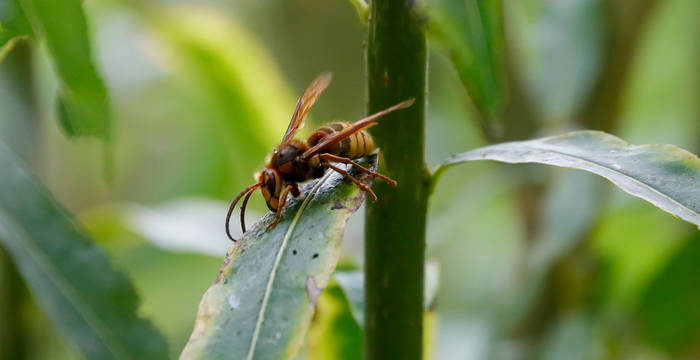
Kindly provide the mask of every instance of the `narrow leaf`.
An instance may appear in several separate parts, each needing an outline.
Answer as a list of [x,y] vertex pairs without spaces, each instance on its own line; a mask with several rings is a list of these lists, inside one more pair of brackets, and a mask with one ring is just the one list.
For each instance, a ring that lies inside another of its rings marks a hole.
[[[302,345],[319,295],[326,286],[338,259],[344,227],[348,218],[361,204],[364,198],[356,186],[342,178],[339,174],[330,171],[322,178],[302,187],[303,198],[292,199],[283,212],[283,218],[275,228],[265,232],[265,226],[274,218],[271,212],[249,230],[244,238],[230,248],[216,281],[205,294],[201,303],[192,335],[181,355],[182,359],[289,359],[294,357]],[[370,178],[351,172],[362,181],[368,183]],[[374,155],[368,163],[377,161]]]
[[336,282],[328,286],[319,297],[317,309],[307,339],[304,360],[363,360],[363,332],[355,318],[348,300],[344,292]]
[[700,311],[696,305],[700,299],[700,288],[696,285],[700,270],[698,259],[700,255],[700,233],[694,233],[687,239],[686,243],[654,277],[643,291],[637,308],[644,335],[650,343],[681,358],[684,353],[692,354],[700,338]]
[[86,21],[81,0],[66,0],[62,1],[46,0],[18,0],[29,21],[32,29],[46,44],[54,63],[56,71],[60,78],[61,124],[67,135],[88,136],[95,136],[107,141],[110,136],[110,113],[107,90],[93,62]]
[[700,227],[700,160],[696,155],[672,145],[647,145],[637,146],[629,144],[614,136],[599,131],[579,131],[562,135],[535,140],[518,142],[512,142],[489,146],[452,156],[440,165],[433,175],[433,188],[446,169],[464,162],[478,160],[494,160],[509,163],[523,163],[532,162],[584,170],[605,177],[627,193],[642,198],[663,210]]
[[[7,39],[15,36],[28,35],[33,35],[32,30],[21,6],[19,5],[18,0],[4,0],[0,8],[0,39]],[[0,40],[0,47],[5,41]]]
[[149,322],[137,316],[138,299],[131,284],[122,274],[114,269],[102,251],[93,245],[76,220],[57,204],[44,187],[27,171],[22,163],[4,146],[0,145],[0,226],[0,243],[7,249],[36,300],[62,333],[78,345],[86,358],[105,359],[155,359],[167,357],[167,347],[165,341]]
[[573,112],[578,110],[581,101],[585,101],[600,70],[602,46],[606,42],[603,6],[597,0],[574,0],[568,1],[543,0],[539,1],[519,1],[507,3],[509,19],[509,34],[517,62],[512,65],[518,66],[519,74],[529,90],[529,97],[535,102],[540,113],[548,121],[569,119]]
[[14,47],[18,42],[22,41],[27,39],[28,37],[24,35],[20,35],[12,36],[6,33],[0,32],[0,61],[2,61],[5,57]]
[[[217,176],[215,180],[221,183],[221,192],[230,196],[231,189],[245,186],[250,183],[250,175],[260,167],[260,161],[272,147],[276,145],[287,126],[294,107],[297,94],[291,92],[274,58],[264,47],[259,40],[235,19],[218,12],[197,7],[180,5],[151,8],[146,6],[139,9],[149,27],[162,42],[164,51],[153,51],[152,55],[173,77],[200,114],[199,119],[208,123],[199,134],[193,134],[186,142],[196,147],[195,151],[183,154],[186,163],[191,164],[194,181],[202,182],[202,162],[198,155],[201,147],[220,152],[224,158],[210,161]],[[229,169],[222,167],[222,163],[233,164]]]
[[503,68],[504,64],[503,53],[503,12],[501,0],[471,1],[449,0],[439,0],[429,3],[429,24],[428,33],[437,45],[444,50],[452,61],[464,85],[478,110],[486,121],[495,121],[500,117],[504,101],[503,96]]
[[19,41],[27,40],[32,33],[31,29],[24,13],[16,0],[5,0],[0,7],[0,61],[2,61],[5,57]]
[[350,0],[350,2],[356,10],[358,17],[362,24],[367,24],[367,23],[369,19],[369,4],[364,0]]

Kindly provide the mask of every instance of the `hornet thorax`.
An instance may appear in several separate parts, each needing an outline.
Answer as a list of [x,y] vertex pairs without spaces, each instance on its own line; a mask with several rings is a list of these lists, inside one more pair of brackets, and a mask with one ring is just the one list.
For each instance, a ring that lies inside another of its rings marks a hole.
[[277,171],[286,182],[304,182],[311,179],[321,177],[325,170],[320,161],[317,154],[307,159],[302,158],[302,154],[308,149],[307,145],[300,141],[292,140],[281,148],[275,149],[268,162],[266,167],[276,169]]

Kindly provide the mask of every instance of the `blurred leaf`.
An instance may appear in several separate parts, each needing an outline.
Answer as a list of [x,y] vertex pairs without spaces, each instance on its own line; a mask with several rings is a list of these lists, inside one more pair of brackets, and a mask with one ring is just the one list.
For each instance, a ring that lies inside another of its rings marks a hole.
[[0,61],[2,61],[5,57],[19,41],[27,40],[27,36],[21,35],[12,36],[12,35],[0,31]]
[[508,33],[516,50],[515,57],[519,60],[513,64],[520,68],[524,80],[532,91],[532,97],[537,103],[539,109],[545,118],[551,120],[564,120],[571,116],[578,108],[589,92],[597,73],[601,60],[602,45],[604,41],[604,31],[600,1],[596,0],[528,0],[507,3],[511,29]]
[[[25,14],[17,0],[4,0],[0,7],[0,39],[5,39],[20,35],[33,35],[32,30],[26,17]],[[4,42],[0,40],[0,47]]]
[[489,146],[452,156],[440,165],[433,175],[433,187],[444,171],[454,165],[469,161],[480,160],[493,160],[510,163],[523,163],[532,162],[578,169],[588,171],[606,178],[629,194],[642,198],[663,210],[700,227],[700,160],[697,156],[672,145],[653,145],[633,146],[614,136],[596,131],[580,131],[557,136],[528,141],[506,143]]
[[0,169],[4,169],[0,181],[0,242],[6,247],[42,309],[49,315],[63,334],[78,344],[87,358],[163,358],[167,356],[166,343],[149,322],[136,316],[138,299],[130,283],[122,274],[114,270],[104,253],[93,245],[75,220],[61,208],[36,179],[28,173],[23,164],[3,146],[0,150]]
[[[624,313],[633,318],[629,311],[639,299],[643,290],[670,259],[681,244],[681,240],[691,231],[695,231],[695,227],[667,216],[659,216],[658,210],[648,203],[627,200],[625,204],[610,207],[601,213],[599,220],[591,234],[590,243],[596,257],[600,259],[601,271],[604,280],[599,293],[601,303],[608,312]],[[622,197],[621,193],[615,197]]]
[[61,1],[45,0],[18,0],[28,19],[34,32],[44,41],[48,48],[61,81],[61,87],[59,91],[60,123],[67,136],[94,136],[106,141],[110,139],[110,111],[107,91],[93,62],[86,21],[81,0],[65,0]]
[[68,111],[67,106],[64,100],[60,96],[57,100],[57,116],[60,126],[63,130],[68,136],[76,136],[76,131],[73,126],[70,115]]
[[[333,276],[335,280],[322,294],[319,298],[319,303],[315,318],[309,334],[307,359],[341,359],[345,360],[362,359],[362,349],[364,329],[364,273],[359,270],[338,270]],[[434,349],[437,318],[436,312],[430,310],[437,294],[439,279],[439,273],[437,263],[431,261],[426,264],[425,289],[425,302],[426,312],[424,318],[425,359],[432,359],[432,353]]]
[[491,122],[497,121],[502,113],[504,101],[503,68],[504,64],[503,53],[503,15],[502,2],[498,0],[470,0],[466,1],[454,0],[438,0],[429,2],[429,15],[430,19],[428,31],[435,43],[444,49],[454,64],[462,82],[480,113],[486,123],[481,125],[488,129]]
[[642,294],[638,306],[638,312],[641,320],[644,333],[649,342],[665,350],[677,355],[681,355],[688,351],[697,351],[697,345],[700,340],[700,289],[697,285],[697,281],[700,276],[700,235],[696,231],[658,273],[654,277]]
[[[151,243],[164,249],[176,252],[185,252],[198,253],[212,256],[218,259],[225,255],[231,243],[223,230],[223,216],[228,210],[230,202],[219,201],[202,198],[182,198],[154,206],[129,205],[121,208],[122,220],[130,230],[140,235]],[[246,209],[246,221],[253,222],[261,217],[262,213]],[[241,229],[235,225],[230,231],[236,240],[242,236]]]
[[[364,287],[364,272],[360,270],[339,270],[334,275],[335,280],[339,285],[348,301],[353,317],[360,327],[364,329],[364,304],[365,300]],[[427,262],[425,269],[424,305],[426,310],[430,308],[435,300],[439,285],[439,271],[437,263],[433,262]]]
[[[670,3],[657,0],[611,0],[607,1],[598,1],[596,5],[601,7],[604,12],[600,18],[601,22],[600,26],[604,34],[604,40],[601,45],[601,55],[597,70],[593,73],[592,86],[586,99],[580,106],[578,113],[574,115],[574,120],[586,128],[611,132],[616,129],[621,118],[620,114],[621,106],[627,99],[626,90],[630,89],[628,80],[630,71],[637,63],[636,51],[639,46],[639,40],[645,37],[646,25],[651,18],[655,18],[657,4]],[[675,54],[667,53],[666,58]],[[670,64],[665,62],[664,67]],[[664,121],[669,121],[665,116]]]
[[4,0],[0,7],[0,62],[15,45],[18,41],[27,40],[32,33],[31,29],[22,9],[17,2],[17,0]]
[[545,336],[536,359],[549,360],[567,359],[574,360],[597,359],[605,358],[602,355],[600,344],[596,342],[596,334],[594,326],[594,320],[589,314],[575,312],[565,314],[554,321],[551,328]]
[[[301,347],[319,295],[328,282],[329,278],[337,263],[345,224],[348,218],[361,204],[364,197],[355,186],[330,170],[324,177],[303,187],[304,198],[292,199],[279,224],[268,232],[265,227],[275,215],[270,213],[257,223],[238,244],[231,247],[217,278],[202,299],[192,335],[181,356],[185,359],[204,358],[292,359]],[[366,182],[369,178],[352,172]]]
[[[512,289],[513,293],[510,310],[514,312],[509,317],[520,325],[527,327],[530,321],[527,317],[537,312],[539,297],[546,296],[547,279],[555,270],[555,265],[574,250],[578,244],[588,239],[587,234],[599,217],[606,191],[604,180],[583,172],[562,171],[557,173],[557,177],[543,201],[543,211],[537,236],[527,250],[526,262],[517,285]],[[547,302],[544,306],[550,306]]]
[[558,257],[571,249],[584,235],[594,223],[602,206],[601,201],[605,192],[604,182],[600,179],[586,173],[576,172],[562,172],[558,180],[544,199],[544,210],[540,233],[531,251],[530,266],[535,269],[543,269],[552,264]]
[[[211,283],[212,275],[221,265],[220,257],[209,256],[179,251],[157,246],[157,242],[147,236],[154,235],[154,230],[142,234],[139,228],[134,226],[134,217],[142,214],[147,219],[146,210],[139,207],[135,210],[133,206],[110,205],[82,214],[81,219],[89,231],[104,249],[117,266],[125,271],[134,284],[142,298],[141,313],[149,317],[168,339],[170,358],[176,359],[187,341],[190,334],[201,295]],[[169,236],[173,231],[162,227],[159,236]],[[178,279],[173,282],[167,279]],[[225,253],[225,249],[218,254]]]
[[350,309],[351,307],[343,291],[337,283],[332,283],[321,295],[318,300],[318,304],[313,323],[309,331],[307,342],[307,360],[363,360],[363,331],[359,326]]
[[356,11],[359,19],[362,24],[367,24],[367,23],[369,19],[369,4],[364,0],[350,0],[351,5],[352,4]]
[[[264,157],[281,139],[294,109],[294,99],[275,61],[250,33],[235,21],[216,12],[194,7],[173,7],[158,11],[146,10],[142,12],[156,34],[164,40],[166,52],[152,52],[156,59],[178,76],[202,110],[202,116],[214,120],[209,130],[225,144],[228,155],[227,163],[234,164],[236,187],[249,185],[252,173],[263,164]],[[202,161],[197,157],[193,162]]]

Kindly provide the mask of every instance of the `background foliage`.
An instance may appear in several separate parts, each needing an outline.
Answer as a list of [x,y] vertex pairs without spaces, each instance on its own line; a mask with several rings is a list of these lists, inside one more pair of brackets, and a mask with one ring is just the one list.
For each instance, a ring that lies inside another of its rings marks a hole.
[[[87,31],[74,47],[91,43],[92,66],[61,62],[62,36],[74,39],[76,7],[62,12],[67,33],[34,34],[26,22],[8,22],[11,9],[35,9],[27,16],[34,26],[55,1],[1,0],[0,5],[0,57],[0,140],[15,152],[61,204],[76,215],[113,264],[132,281],[142,300],[139,310],[166,337],[171,358],[179,355],[191,331],[200,297],[212,282],[228,246],[221,224],[227,201],[247,184],[283,131],[298,93],[322,70],[334,72],[334,82],[315,108],[306,129],[334,119],[354,120],[364,115],[364,28],[350,2],[310,0],[276,1],[147,1],[91,0],[83,3]],[[548,358],[691,358],[700,356],[700,334],[695,275],[700,272],[697,229],[631,196],[613,190],[592,175],[538,167],[477,163],[447,171],[430,202],[427,257],[440,263],[440,287],[434,304],[436,340],[430,351],[439,359],[525,357]],[[632,143],[669,143],[700,153],[700,44],[697,40],[698,1],[550,0],[464,2],[443,0],[427,2],[431,42],[426,155],[432,169],[449,155],[501,140],[517,140],[584,127],[607,130]],[[3,249],[0,262],[0,358],[81,358],[74,340],[37,308],[38,291],[29,291]],[[338,287],[323,294],[304,356],[311,358],[357,358],[360,353],[343,350],[361,343],[361,334]],[[350,266],[361,265],[362,217],[352,216],[343,243],[344,258]],[[265,206],[257,194],[251,201],[250,222],[263,214]],[[109,114],[111,128],[92,126],[95,110]],[[113,168],[113,177],[105,178],[105,145]],[[63,133],[95,135],[109,142],[89,138],[67,139]],[[88,91],[87,109],[71,103]],[[492,13],[503,10],[503,25]],[[503,44],[488,38],[503,33]]]

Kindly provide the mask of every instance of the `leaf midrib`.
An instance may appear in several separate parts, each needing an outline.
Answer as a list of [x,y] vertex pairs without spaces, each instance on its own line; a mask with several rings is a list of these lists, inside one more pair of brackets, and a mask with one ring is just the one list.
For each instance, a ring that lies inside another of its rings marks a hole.
[[131,358],[126,350],[122,348],[119,344],[109,340],[110,336],[115,337],[108,326],[92,311],[90,307],[65,279],[61,274],[33,243],[32,238],[18,223],[9,213],[5,207],[0,206],[0,217],[7,226],[10,233],[8,236],[12,236],[12,232],[16,236],[25,241],[19,241],[20,246],[24,247],[28,253],[55,285],[61,294],[73,305],[75,309],[83,318],[88,325],[102,342],[105,348],[117,359],[124,359]]
[[322,186],[332,174],[330,170],[325,176],[318,181],[307,195],[302,203],[285,234],[285,236],[277,254],[266,288],[260,310],[258,313],[258,318],[251,342],[247,358],[248,360],[252,360],[254,356],[260,331],[263,323],[267,306],[272,289],[273,284],[281,261],[282,255],[300,218],[306,207]]

